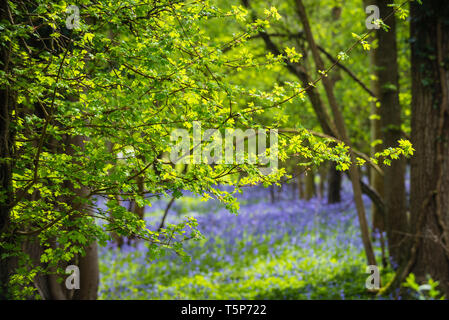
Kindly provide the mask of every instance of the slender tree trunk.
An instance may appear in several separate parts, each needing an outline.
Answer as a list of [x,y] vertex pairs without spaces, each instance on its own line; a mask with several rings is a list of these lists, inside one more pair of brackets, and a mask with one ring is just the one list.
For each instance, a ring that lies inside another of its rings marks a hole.
[[449,294],[449,156],[449,70],[448,63],[449,41],[449,7],[447,1],[441,0],[425,0],[422,5],[412,2],[411,7],[412,71],[412,129],[411,138],[416,152],[411,161],[411,223],[414,235],[410,259],[404,272],[403,277],[410,271],[414,273],[419,281],[423,281],[428,273],[435,280],[440,281],[440,285],[448,298]]
[[315,175],[314,171],[312,170],[310,170],[306,172],[305,180],[306,180],[305,199],[308,200],[309,200],[315,196],[316,194]]
[[342,172],[337,170],[336,165],[335,163],[330,163],[329,169],[328,180],[328,203],[330,204],[337,203],[341,201],[341,190],[342,176]]
[[[336,165],[334,162],[330,162],[328,173],[328,195],[327,199],[329,204],[341,202],[341,189],[342,173],[336,169]],[[332,24],[333,30],[332,34],[334,37],[337,35],[340,24],[337,22],[341,19],[342,7],[337,5],[332,8]],[[340,69],[336,69],[330,77],[333,86],[342,79],[340,72]],[[320,181],[322,186],[324,187],[324,174]],[[331,41],[331,44],[334,45],[334,41]],[[335,133],[336,135],[336,128]]]
[[[372,157],[378,152],[382,151],[382,143],[379,142],[382,140],[381,132],[380,109],[377,105],[379,100],[372,98],[370,105],[372,118],[370,120],[370,132],[371,148],[370,152]],[[372,216],[373,234],[377,231],[381,236],[381,246],[384,247],[383,233],[385,229],[384,213],[380,211],[373,201],[372,206]],[[372,167],[370,167],[370,175],[369,179],[372,190],[373,188],[383,199],[384,195],[384,181],[383,176],[379,174],[379,172]],[[370,66],[370,73],[374,75],[377,73],[376,66],[376,56],[377,48],[373,47],[369,50]],[[370,84],[372,92],[378,97],[379,95],[378,88],[379,88],[377,79],[372,79]],[[363,0],[364,8],[370,5],[377,5],[375,0]],[[371,42],[375,39],[375,35],[371,35],[367,40]]]
[[272,185],[271,184],[269,188],[270,194],[270,201],[271,203],[275,203],[276,201],[274,186]]
[[[393,15],[385,22],[390,28],[388,32],[384,31],[382,28],[377,31],[378,47],[374,52],[374,56],[377,78],[377,87],[375,91],[378,95],[380,104],[381,132],[383,143],[383,149],[396,146],[398,140],[402,138],[401,121],[401,107],[399,101],[399,79],[397,57],[396,30],[395,16]],[[390,259],[394,267],[399,264],[404,260],[404,239],[405,235],[408,231],[408,223],[406,214],[405,195],[405,159],[398,159],[391,162],[391,166],[384,166],[384,182],[383,189],[386,212],[385,219]],[[376,0],[376,5],[380,8],[380,17],[386,17],[393,12],[394,9],[388,5],[395,2],[391,0]]]
[[[354,198],[356,205],[361,230],[362,238],[368,263],[371,265],[377,265],[369,234],[369,230],[366,218],[365,210],[362,197],[362,192],[360,182],[360,175],[357,167],[355,163],[356,158],[350,148],[351,164],[349,170],[353,188]],[[334,118],[337,129],[338,136],[347,146],[351,147],[350,141],[347,135],[346,128],[342,114],[339,109],[333,90],[332,80],[331,82],[325,75],[322,80]],[[303,24],[306,38],[310,46],[317,70],[325,70],[324,64],[321,58],[311,30],[305,8],[301,0],[296,0],[297,10],[299,16]]]

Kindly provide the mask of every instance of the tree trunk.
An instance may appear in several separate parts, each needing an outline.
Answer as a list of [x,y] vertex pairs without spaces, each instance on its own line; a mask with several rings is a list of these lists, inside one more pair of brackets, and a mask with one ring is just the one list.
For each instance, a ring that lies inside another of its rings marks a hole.
[[410,271],[414,273],[419,281],[423,281],[428,273],[434,280],[438,280],[447,298],[449,294],[449,156],[448,142],[449,138],[449,73],[448,62],[449,42],[449,7],[445,0],[428,0],[419,5],[415,2],[411,4],[412,73],[412,129],[411,138],[416,152],[411,161],[411,219],[414,237],[410,260],[404,273],[403,277]]
[[[351,146],[342,114],[339,109],[333,90],[332,82],[326,76],[322,76],[322,80],[328,100],[332,110],[338,134],[338,138],[344,142],[350,149],[349,153],[351,158],[351,163],[349,171],[353,188],[354,198],[356,205],[363,242],[368,264],[370,265],[377,265],[369,234],[369,229],[367,223],[360,182],[360,175],[357,167],[354,154],[351,149]],[[311,30],[307,15],[302,0],[296,0],[297,11],[304,27],[305,36],[310,47],[314,58],[317,71],[325,70],[324,64],[321,58]]]
[[310,200],[312,198],[316,195],[315,176],[315,174],[313,170],[308,170],[306,173],[306,178],[305,198],[306,200]]
[[275,185],[270,185],[269,189],[270,193],[270,201],[271,203],[275,203],[276,201],[274,186]]
[[[396,146],[398,140],[402,138],[401,121],[401,107],[399,101],[399,79],[397,58],[396,29],[395,17],[394,14],[385,22],[390,28],[388,32],[384,31],[382,28],[377,31],[378,47],[374,52],[374,56],[377,78],[377,87],[375,91],[379,95],[381,126],[381,135],[383,142],[383,149]],[[391,166],[384,166],[384,177],[383,190],[386,212],[385,219],[390,259],[394,268],[404,260],[404,239],[405,235],[408,231],[408,223],[406,214],[405,195],[405,159],[398,159],[391,162]],[[376,0],[376,4],[379,8],[381,17],[386,17],[392,13],[394,9],[388,5],[395,2],[391,0]]]
[[[80,274],[80,289],[66,289],[65,280],[61,283],[57,281],[59,276],[51,274],[47,275],[38,275],[35,279],[35,285],[42,299],[47,300],[93,300],[97,299],[97,295],[99,282],[99,271],[97,245],[95,241],[85,247],[85,256],[78,255],[69,263],[64,263],[59,266],[65,269],[67,265],[74,264],[79,268]],[[43,249],[37,237],[33,236],[24,244],[24,252],[30,256],[34,265],[41,265],[40,258],[43,252]],[[83,144],[83,136],[68,137],[65,142],[65,149],[52,150],[55,152],[66,152],[72,155],[73,151],[71,144],[82,148]],[[90,213],[90,209],[88,206],[76,203],[72,197],[64,200],[72,207],[81,212]],[[88,191],[85,187],[78,189],[73,189],[73,184],[69,181],[65,181],[65,187],[72,189],[80,197],[87,195]],[[57,244],[55,240],[50,241],[52,247],[56,248]]]
[[[376,96],[377,98],[371,100],[370,106],[372,118],[370,120],[370,134],[371,148],[370,152],[372,158],[378,152],[382,151],[381,135],[380,108],[377,106],[379,94],[378,89],[379,88],[377,79],[371,79],[371,90]],[[372,216],[373,234],[377,231],[381,236],[381,244],[383,248],[383,236],[382,234],[385,230],[384,213],[380,211],[373,201],[372,204]],[[370,167],[369,179],[372,190],[373,188],[383,199],[384,195],[384,180],[377,170],[372,167]],[[376,58],[377,48],[373,47],[369,50],[370,66],[370,73],[374,75],[377,73],[376,66]],[[377,5],[375,0],[363,0],[364,8],[370,5]],[[374,41],[375,35],[371,35],[367,40],[371,42]]]
[[335,163],[330,163],[329,169],[328,180],[328,203],[330,204],[339,203],[341,200],[341,191],[342,175],[341,171],[338,171]]
[[99,278],[98,250],[97,242],[92,242],[85,250],[87,255],[79,257],[78,264],[80,271],[80,289],[74,291],[73,296],[73,300],[96,300],[98,296]]

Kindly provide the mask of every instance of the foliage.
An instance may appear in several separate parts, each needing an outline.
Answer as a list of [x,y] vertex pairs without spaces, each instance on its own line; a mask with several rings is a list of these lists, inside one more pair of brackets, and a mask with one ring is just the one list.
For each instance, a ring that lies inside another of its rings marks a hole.
[[[240,116],[232,110],[235,95],[244,93],[245,89],[234,86],[223,78],[223,71],[229,63],[220,52],[220,48],[269,24],[266,19],[245,25],[246,31],[222,43],[214,43],[200,30],[204,20],[219,19],[222,23],[239,15],[235,12],[223,12],[206,1],[120,1],[80,1],[81,14],[79,28],[66,29],[66,3],[62,1],[36,1],[31,8],[23,3],[8,2],[14,20],[2,21],[2,45],[11,47],[11,72],[2,76],[2,86],[17,94],[17,105],[12,115],[15,134],[15,154],[13,159],[3,159],[13,162],[13,179],[14,199],[10,199],[12,229],[2,235],[2,245],[9,255],[21,256],[21,265],[11,284],[16,286],[18,294],[29,294],[20,288],[31,281],[36,272],[48,272],[62,261],[72,261],[77,254],[83,254],[85,245],[97,240],[104,245],[112,230],[120,235],[134,235],[156,245],[173,249],[182,254],[180,243],[186,239],[178,231],[185,227],[196,229],[196,223],[192,220],[172,229],[159,232],[150,231],[139,217],[119,204],[117,196],[125,200],[132,199],[142,206],[151,204],[151,198],[170,193],[181,197],[180,190],[190,190],[199,194],[209,191],[233,208],[235,200],[226,193],[213,191],[212,184],[219,182],[227,175],[245,171],[253,183],[263,179],[267,184],[278,179],[282,172],[265,177],[252,165],[235,166],[228,164],[214,166],[197,165],[184,174],[160,155],[170,150],[170,130],[179,127],[191,128],[192,121],[200,120],[217,129],[232,125]],[[31,235],[37,235],[44,251],[39,261],[46,266],[33,266],[21,251],[21,244]],[[93,208],[97,197],[107,198],[106,208]],[[270,100],[272,94],[253,94],[258,103]],[[244,58],[233,61],[232,67],[245,64]],[[143,188],[138,186],[137,178],[143,179]],[[269,10],[267,19],[276,13]],[[98,224],[99,219],[107,222]]]
[[414,294],[418,300],[444,300],[444,297],[437,288],[440,282],[433,280],[429,275],[426,283],[419,285],[416,281],[415,274],[411,273],[407,276],[405,283],[402,286],[410,288],[414,291]]

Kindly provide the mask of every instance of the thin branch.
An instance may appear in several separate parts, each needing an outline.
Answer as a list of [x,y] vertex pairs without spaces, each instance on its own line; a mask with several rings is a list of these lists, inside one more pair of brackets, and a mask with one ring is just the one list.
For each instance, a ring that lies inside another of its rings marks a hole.
[[[379,175],[384,176],[384,173],[382,169],[375,163],[371,160],[369,156],[360,151],[357,150],[353,148],[351,148],[354,153],[358,156],[363,159],[368,163],[377,171]],[[340,143],[344,143],[343,141],[332,136],[319,132],[317,132],[312,130],[308,130],[306,131],[310,133],[313,135],[321,138],[330,139],[332,140]],[[300,133],[300,130],[296,129],[278,129],[279,132],[292,133]]]
[[158,231],[160,231],[164,226],[165,221],[169,211],[176,198],[174,197],[172,197],[167,206],[164,212],[164,214],[160,224],[157,230]]

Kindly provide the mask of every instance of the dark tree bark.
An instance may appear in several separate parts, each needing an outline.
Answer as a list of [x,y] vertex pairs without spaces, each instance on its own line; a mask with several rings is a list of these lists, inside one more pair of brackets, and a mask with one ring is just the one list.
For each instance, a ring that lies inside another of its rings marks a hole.
[[[7,235],[10,227],[10,203],[13,198],[12,171],[13,164],[12,162],[13,156],[14,134],[11,126],[12,112],[15,102],[14,94],[6,84],[5,87],[0,88],[0,193],[0,241],[7,243],[14,243],[13,239]],[[8,285],[11,273],[11,269],[13,264],[13,258],[0,258],[0,300],[11,298]],[[8,74],[11,67],[10,62],[10,43],[2,43],[0,50],[0,68]],[[0,1],[0,19],[8,20],[7,7],[7,1]],[[5,249],[0,245],[0,257],[5,253]]]
[[[384,149],[396,146],[398,140],[402,138],[401,121],[401,107],[399,101],[399,79],[397,58],[396,27],[395,17],[393,13],[394,8],[388,5],[395,2],[391,0],[376,0],[375,3],[379,8],[381,17],[390,17],[385,22],[390,28],[388,33],[381,28],[376,32],[378,42],[378,46],[374,53],[374,62],[376,70],[377,79],[377,87],[374,91],[378,94],[380,105],[380,117],[381,135],[383,143],[382,148]],[[404,253],[405,235],[408,231],[408,223],[406,214],[405,195],[405,159],[398,159],[391,162],[391,166],[384,166],[384,171],[383,186],[378,182],[380,190],[377,191],[384,195],[384,199],[386,211],[385,220],[390,258],[394,267],[402,262],[405,258]],[[383,219],[377,214],[376,228],[382,229]]]
[[421,6],[415,2],[411,2],[412,76],[412,129],[411,138],[416,152],[411,161],[411,221],[413,236],[411,256],[403,275],[403,277],[410,271],[416,274],[418,280],[424,280],[426,275],[430,274],[434,280],[438,280],[447,297],[449,296],[449,149],[449,66],[448,62],[449,42],[449,7],[447,1],[441,0],[425,0]]
[[328,180],[328,203],[331,204],[337,203],[341,201],[341,190],[342,176],[342,172],[337,170],[336,165],[335,163],[330,163],[329,169]]

